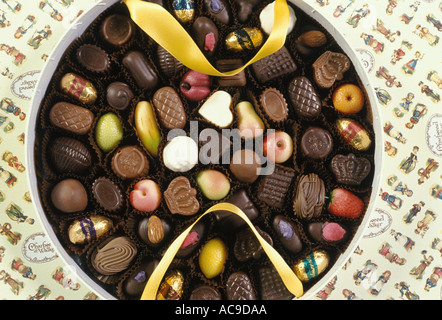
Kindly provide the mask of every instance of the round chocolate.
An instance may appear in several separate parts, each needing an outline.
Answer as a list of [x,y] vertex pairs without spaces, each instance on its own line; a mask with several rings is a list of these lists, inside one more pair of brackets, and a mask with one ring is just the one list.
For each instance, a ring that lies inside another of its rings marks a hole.
[[230,170],[237,179],[242,182],[249,183],[253,183],[259,177],[261,165],[259,156],[252,150],[248,149],[242,149],[235,152],[232,157],[230,165]]
[[201,285],[197,287],[191,292],[191,294],[189,300],[222,300],[222,297],[220,292],[215,288],[209,285]]
[[112,170],[120,177],[124,179],[133,179],[137,177],[146,175],[149,170],[149,162],[147,157],[144,153],[139,147],[135,146],[126,146],[118,149],[113,156],[111,162]]
[[76,55],[77,59],[82,66],[91,71],[98,72],[98,73],[106,71],[110,66],[110,60],[106,52],[97,46],[89,44],[84,44],[77,49]]
[[106,94],[106,98],[109,105],[114,108],[118,110],[125,110],[129,105],[131,101],[134,97],[134,93],[133,92],[128,85],[122,82],[117,81],[110,84],[107,89]]
[[329,155],[333,148],[333,141],[332,137],[330,133],[324,129],[317,127],[311,127],[306,130],[302,137],[300,146],[302,154],[313,159],[324,159]]
[[143,241],[147,244],[154,246],[158,246],[167,238],[170,233],[172,228],[168,221],[164,220],[166,219],[159,218],[155,215],[144,218],[139,222],[137,230],[138,234]]
[[49,156],[52,166],[60,173],[82,173],[88,170],[92,164],[92,158],[89,150],[81,141],[68,137],[59,137],[53,140],[49,148]]
[[123,203],[123,196],[121,191],[119,187],[113,182],[107,178],[101,177],[94,181],[92,188],[92,192],[96,200],[100,206],[106,210],[111,212],[116,211],[122,207]]
[[123,287],[126,294],[130,296],[135,298],[139,298],[142,294],[147,283],[151,275],[159,263],[159,260],[152,260],[145,257],[141,263],[128,277],[125,281]]
[[278,238],[283,246],[289,251],[293,253],[299,253],[302,249],[302,243],[297,231],[297,229],[293,222],[281,215],[277,215],[273,221],[273,227],[276,233]]
[[135,30],[135,25],[129,17],[123,15],[115,14],[106,18],[103,22],[101,26],[101,32],[104,39],[110,44],[116,46],[120,46],[124,44],[129,41],[133,34]]
[[70,213],[82,211],[86,209],[88,202],[88,198],[86,190],[81,182],[75,179],[69,178],[61,181],[55,185],[51,192],[51,200],[53,205],[59,210],[65,213]]

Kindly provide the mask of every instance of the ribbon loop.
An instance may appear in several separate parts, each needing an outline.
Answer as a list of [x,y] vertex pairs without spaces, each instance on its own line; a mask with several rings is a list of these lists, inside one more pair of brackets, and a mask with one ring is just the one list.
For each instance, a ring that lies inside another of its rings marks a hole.
[[287,33],[289,22],[289,12],[286,0],[275,0],[274,17],[274,23],[272,31],[267,39],[260,49],[252,59],[239,68],[228,72],[220,72],[209,62],[191,37],[183,27],[168,11],[158,4],[136,0],[123,0],[128,8],[133,21],[156,42],[171,54],[188,68],[208,75],[224,77],[235,75],[243,70],[249,65],[263,58],[276,52],[284,45]]
[[206,215],[215,211],[228,211],[241,217],[248,225],[251,229],[263,248],[263,249],[279,274],[287,289],[294,295],[299,298],[303,295],[303,287],[302,283],[292,270],[274,248],[261,236],[243,211],[234,205],[229,203],[217,203],[205,212],[191,225],[181,234],[177,237],[167,250],[163,257],[149,279],[141,297],[141,300],[155,300],[159,286],[168,268],[186,237],[197,222]]

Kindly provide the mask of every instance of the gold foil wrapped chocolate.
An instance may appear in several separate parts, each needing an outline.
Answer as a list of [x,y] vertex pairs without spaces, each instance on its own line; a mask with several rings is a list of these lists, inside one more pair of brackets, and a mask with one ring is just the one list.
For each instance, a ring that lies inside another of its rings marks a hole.
[[84,244],[99,238],[113,227],[113,223],[111,219],[97,215],[92,216],[78,219],[71,223],[68,229],[68,233],[69,239],[73,244],[80,245]]
[[160,285],[157,295],[157,300],[180,300],[182,296],[183,292],[184,278],[183,274],[178,270],[173,270],[167,273],[163,281]]
[[295,273],[302,282],[306,282],[316,277],[322,273],[328,267],[329,261],[329,257],[326,251],[322,250],[315,250],[311,254],[300,260],[292,267]]
[[194,8],[194,0],[173,0],[172,4],[173,10],[175,14],[178,19],[179,20],[184,23],[191,21],[193,19],[195,11]]
[[370,137],[368,133],[359,123],[352,119],[346,118],[336,120],[336,125],[339,132],[343,139],[350,145],[356,149],[360,151],[364,151],[368,150],[372,142]]
[[78,75],[73,73],[68,73],[63,76],[60,82],[61,89],[67,94],[75,99],[76,99],[85,104],[92,104],[96,101],[97,97],[97,91],[92,83]]
[[257,48],[262,45],[263,39],[263,35],[261,31],[257,28],[253,28],[245,27],[246,28],[239,29],[228,34],[225,41],[228,49],[236,52],[252,50]]

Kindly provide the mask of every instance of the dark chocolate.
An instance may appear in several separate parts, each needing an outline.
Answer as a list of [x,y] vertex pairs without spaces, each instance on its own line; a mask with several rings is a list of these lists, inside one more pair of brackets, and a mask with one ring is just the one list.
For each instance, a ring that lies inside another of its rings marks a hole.
[[134,94],[130,87],[126,84],[118,81],[119,82],[114,82],[110,84],[107,88],[106,95],[106,99],[109,105],[114,108],[118,110],[125,110],[129,105],[131,101],[134,97]]
[[335,243],[339,243],[345,240],[348,232],[341,224],[334,222],[313,222],[308,225],[307,230],[310,237],[315,241],[322,242]]
[[[151,217],[155,216],[153,214],[152,216],[143,218],[138,224],[137,231],[140,238],[147,244],[154,247],[161,245],[168,237],[172,230],[171,224],[167,220],[162,218],[158,218],[162,225],[156,224],[157,219]],[[154,235],[156,232],[162,233],[161,240],[157,241],[152,241],[152,239],[156,238],[156,234]],[[155,223],[155,226],[151,225]]]
[[286,167],[280,165],[276,165],[273,173],[268,175],[262,176],[258,188],[258,198],[269,206],[277,208],[281,208],[285,207],[287,194],[290,189],[291,184],[293,179],[295,175],[294,171]]
[[121,46],[130,40],[135,31],[135,25],[132,20],[128,17],[123,15],[116,14],[109,16],[103,21],[101,27],[101,33],[105,41],[114,46]]
[[152,90],[156,88],[158,84],[159,79],[157,74],[155,70],[147,60],[143,53],[136,51],[129,51],[124,57],[122,61],[124,66],[128,69],[133,77],[137,84],[141,89]]
[[261,1],[262,0],[234,0],[237,5],[239,10],[238,11],[238,16],[239,20],[243,23],[248,20],[249,16],[251,15],[253,10]]
[[321,105],[321,101],[315,89],[310,81],[307,77],[303,76],[299,76],[294,78],[290,83],[288,87],[289,97],[295,112],[298,116],[312,118],[316,116],[320,113],[322,109]]
[[247,274],[243,272],[233,272],[228,278],[225,284],[227,300],[256,300],[257,298],[251,281]]
[[49,149],[49,157],[52,167],[59,173],[83,173],[90,169],[92,165],[92,157],[88,147],[80,141],[76,139],[68,137],[57,137],[51,143]]
[[116,211],[122,207],[123,203],[123,196],[121,191],[119,187],[113,182],[107,178],[103,177],[99,177],[101,178],[96,179],[92,185],[92,192],[95,199],[102,208],[106,210],[111,212]]
[[189,233],[178,251],[176,255],[177,258],[185,258],[192,254],[200,245],[204,237],[207,230],[206,222],[203,220],[201,220],[197,223],[196,223]]
[[[258,259],[265,255],[264,251],[260,243],[250,228],[246,228],[237,234],[234,246],[234,255],[239,262],[245,262],[251,259]],[[269,234],[263,231],[257,226],[254,227],[260,235],[271,245],[273,245],[273,242]]]
[[313,159],[324,159],[330,154],[333,149],[333,139],[331,135],[327,130],[317,127],[309,127],[302,136],[300,145],[301,151],[304,156],[309,157]]
[[197,287],[191,292],[189,300],[222,300],[222,296],[218,289],[212,286],[208,285],[200,285]]
[[371,164],[369,160],[361,157],[357,157],[353,154],[348,154],[347,156],[339,154],[332,158],[331,163],[331,169],[336,178],[336,182],[351,185],[360,185],[365,178],[367,177],[371,170]]
[[205,7],[208,12],[212,18],[226,25],[228,25],[230,21],[230,13],[228,8],[225,2],[225,0],[204,0]]
[[276,52],[268,56],[257,61],[252,64],[252,68],[257,79],[260,83],[264,83],[271,80],[290,74],[296,71],[297,67],[290,54],[286,47],[283,47]]
[[138,267],[129,275],[125,281],[123,286],[125,294],[133,298],[140,298],[149,279],[151,275],[159,263],[159,260],[152,260],[149,258],[144,258]]
[[158,46],[157,49],[157,57],[159,66],[162,72],[168,76],[168,77],[172,77],[176,76],[179,71],[184,67],[182,63],[172,56],[167,50],[160,46]]
[[[218,83],[221,87],[236,86],[245,86],[247,82],[244,69],[237,74],[232,76],[218,77]],[[240,59],[221,59],[216,61],[216,66],[217,70],[223,73],[234,70],[243,66],[244,62]]]
[[199,17],[193,22],[191,33],[194,40],[197,45],[203,53],[209,56],[213,54],[216,49],[218,45],[219,39],[219,34],[218,29],[211,19],[205,17]]
[[77,59],[82,66],[91,71],[99,73],[103,72],[108,70],[110,66],[110,61],[109,57],[105,51],[97,46],[90,44],[84,44],[77,49],[76,55]]
[[277,237],[283,246],[290,252],[295,254],[300,252],[302,249],[302,242],[300,238],[298,233],[297,228],[294,223],[287,218],[281,215],[276,215],[273,221],[273,227],[276,233]]
[[287,289],[279,274],[275,268],[272,266],[270,267],[264,267],[259,269],[260,290],[260,295],[262,300],[291,300],[294,296]]

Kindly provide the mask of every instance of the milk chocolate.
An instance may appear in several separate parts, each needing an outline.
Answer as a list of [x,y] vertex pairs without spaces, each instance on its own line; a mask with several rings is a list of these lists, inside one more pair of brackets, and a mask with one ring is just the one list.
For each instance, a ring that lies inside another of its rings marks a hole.
[[332,87],[336,80],[342,80],[344,72],[348,71],[351,65],[350,61],[347,56],[341,53],[326,51],[313,63],[314,77],[316,83],[322,88],[326,89]]
[[261,165],[259,156],[253,150],[249,149],[242,149],[235,152],[232,156],[231,162],[229,167],[231,171],[235,178],[242,182],[248,183],[252,183],[256,181],[260,175],[260,171]]
[[180,176],[175,178],[170,182],[168,187],[164,193],[164,198],[167,205],[169,209],[172,214],[179,214],[184,216],[188,216],[193,215],[199,211],[200,205],[196,196],[197,192],[196,189],[191,186],[190,182],[185,176]]
[[84,44],[77,49],[76,55],[77,59],[82,66],[91,71],[99,73],[106,71],[110,68],[110,61],[109,57],[105,51],[99,47],[95,45],[89,44]]
[[251,281],[248,275],[243,272],[233,272],[228,278],[225,284],[227,300],[256,300],[257,298]]
[[307,77],[303,76],[299,76],[294,78],[290,83],[288,87],[289,97],[295,112],[298,116],[312,118],[316,116],[320,113],[322,108],[320,99],[315,89],[310,81]]
[[85,188],[79,180],[71,178],[66,179],[62,180],[55,185],[51,191],[51,195],[50,195],[52,204],[59,210],[65,213],[70,213],[79,212],[85,210],[88,204],[88,196]]
[[104,177],[99,177],[101,178],[96,179],[92,185],[92,192],[95,199],[102,208],[110,212],[114,212],[120,209],[123,205],[123,195],[120,188],[113,182],[109,179]]
[[92,164],[92,157],[88,147],[80,141],[76,139],[68,137],[58,137],[53,140],[49,147],[49,158],[53,167],[59,173],[76,173],[80,174],[85,172],[91,168]]
[[325,203],[325,186],[323,181],[316,173],[311,173],[307,175],[302,175],[299,180],[294,197],[294,201],[293,206],[295,215],[301,218],[307,219],[316,218],[320,216]]
[[167,86],[159,89],[155,93],[153,97],[153,102],[159,122],[167,129],[182,129],[186,125],[187,119],[183,104],[177,92],[171,87]]
[[288,112],[287,103],[284,97],[280,91],[274,88],[266,88],[260,96],[260,103],[263,110],[265,114],[270,120],[274,122],[278,122],[285,121],[288,116]]
[[121,46],[130,40],[135,31],[135,25],[132,20],[128,17],[123,15],[118,14],[114,14],[107,17],[103,22],[101,26],[101,33],[105,41],[114,46]]
[[[218,83],[221,87],[234,86],[245,86],[247,82],[244,69],[242,71],[232,76],[218,77]],[[240,59],[221,59],[216,61],[216,66],[217,70],[223,73],[234,70],[243,66],[243,61]]]
[[286,47],[283,47],[276,52],[253,63],[252,68],[257,79],[261,84],[266,82],[294,72],[298,69],[290,54]]
[[122,61],[124,66],[127,68],[139,87],[146,90],[151,90],[155,89],[158,83],[158,76],[155,70],[147,60],[145,56],[141,52],[137,51],[129,51],[124,57]]
[[298,233],[297,228],[293,222],[287,218],[281,215],[276,215],[273,221],[273,227],[276,233],[278,239],[284,247],[286,249],[290,252],[295,254],[300,252],[303,247],[302,242]]
[[218,45],[219,39],[219,34],[218,29],[211,19],[204,17],[198,17],[194,22],[192,26],[191,33],[194,40],[197,45],[203,53],[209,56],[213,54],[216,49]]
[[112,158],[111,163],[112,169],[120,178],[127,179],[133,179],[137,177],[146,175],[149,171],[149,162],[147,157],[144,152],[140,147],[136,146],[126,146],[118,148]]
[[122,82],[117,81],[110,84],[107,88],[106,95],[106,99],[109,105],[114,108],[118,110],[125,110],[129,105],[131,101],[134,97],[134,93],[128,85]]
[[89,132],[92,126],[94,119],[94,114],[89,110],[80,106],[75,105],[67,102],[57,102],[51,109],[49,115],[50,122],[55,126],[66,130],[76,134],[83,135]]
[[286,197],[293,179],[295,175],[294,171],[286,167],[280,165],[276,165],[273,173],[268,175],[262,176],[258,188],[258,198],[269,206],[277,208],[284,208],[286,201]]
[[311,127],[306,130],[301,139],[300,147],[303,155],[310,158],[318,160],[326,158],[330,153],[333,149],[333,139],[331,135],[327,130],[317,127]]

